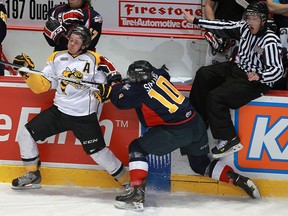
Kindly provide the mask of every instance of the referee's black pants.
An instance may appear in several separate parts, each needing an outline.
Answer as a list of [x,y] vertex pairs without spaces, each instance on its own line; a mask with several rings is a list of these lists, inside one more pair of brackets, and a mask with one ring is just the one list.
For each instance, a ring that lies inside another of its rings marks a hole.
[[212,134],[215,139],[230,140],[236,136],[236,132],[230,114],[230,109],[237,109],[254,99],[255,99],[268,92],[270,88],[268,86],[257,81],[248,81],[247,74],[237,67],[235,63],[227,61],[229,62],[225,62],[202,67],[197,71],[189,97],[192,104],[198,113],[202,116],[203,120],[209,124]]

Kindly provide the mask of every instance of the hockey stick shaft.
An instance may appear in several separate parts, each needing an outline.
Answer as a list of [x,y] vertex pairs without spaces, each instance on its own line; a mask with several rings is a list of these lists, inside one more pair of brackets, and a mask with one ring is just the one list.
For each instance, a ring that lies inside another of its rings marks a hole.
[[61,77],[50,74],[45,74],[41,71],[27,68],[28,67],[23,67],[23,66],[12,63],[7,62],[0,60],[0,64],[1,64],[13,67],[13,68],[22,69],[23,72],[36,74],[41,75],[45,77],[54,79],[55,80],[60,80],[68,82],[75,84],[83,85],[84,86],[89,88],[93,88],[93,90],[96,90],[96,85],[98,85],[102,84],[102,83],[86,81],[84,80],[79,80],[66,77],[61,76]]
[[245,0],[235,0],[236,2],[237,3],[245,9],[248,7],[249,3]]

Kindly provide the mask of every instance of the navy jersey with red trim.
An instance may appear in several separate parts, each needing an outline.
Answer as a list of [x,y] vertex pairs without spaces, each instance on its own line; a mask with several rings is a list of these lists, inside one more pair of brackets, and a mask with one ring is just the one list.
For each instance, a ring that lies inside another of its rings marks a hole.
[[7,19],[7,15],[5,7],[3,4],[0,4],[0,44],[1,44],[5,37],[7,32],[7,28],[6,23]]
[[[97,44],[101,35],[102,31],[102,26],[103,20],[101,15],[91,7],[86,6],[81,8],[81,10],[84,15],[83,23],[79,23],[83,25],[84,25],[91,31],[92,35],[91,42],[88,48],[88,50],[90,50],[95,51],[95,47]],[[57,19],[67,30],[66,34],[63,35],[60,39],[58,44],[55,44],[53,40],[48,37],[44,34],[45,38],[50,46],[55,47],[54,51],[56,51],[67,50],[67,46],[68,42],[67,35],[69,31],[70,30],[75,26],[73,25],[66,25],[62,20],[62,14],[68,11],[72,10],[72,8],[68,5],[70,4],[63,4],[55,7],[49,10],[48,15],[48,17],[53,17]]]
[[111,101],[118,109],[128,109],[135,108],[140,122],[143,126],[148,127],[159,125],[180,125],[190,121],[195,114],[194,109],[187,98],[175,88],[173,84],[166,78],[167,76],[164,69],[155,69],[152,73],[153,78],[150,82],[142,84],[136,83],[130,83],[123,85],[119,83],[113,85],[111,93]]

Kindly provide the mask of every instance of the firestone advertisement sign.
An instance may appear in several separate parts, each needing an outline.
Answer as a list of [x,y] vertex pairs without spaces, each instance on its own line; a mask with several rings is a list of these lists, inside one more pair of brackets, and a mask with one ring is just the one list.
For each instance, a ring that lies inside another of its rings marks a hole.
[[[118,0],[98,0],[96,1],[92,1],[92,6],[103,18],[103,32],[108,31],[119,32],[123,34],[136,32],[140,33],[177,34],[192,34],[201,35],[201,29],[195,25],[191,24],[184,20],[182,10],[188,11],[195,16],[199,18],[203,16],[203,8],[205,1],[197,0],[186,1],[188,0],[168,1],[160,0],[156,1]],[[67,3],[67,1],[62,0],[6,0],[6,5],[8,20],[8,27],[12,27],[22,29],[33,28],[42,31],[46,21],[48,20],[48,11],[52,8],[58,5]]]
[[199,29],[193,27],[195,26],[183,20],[183,15],[182,10],[186,10],[197,17],[201,17],[202,15],[201,4],[192,4],[177,2],[179,3],[171,2],[158,2],[156,1],[147,3],[147,1],[124,1],[120,0],[119,3],[119,8],[120,12],[119,17],[119,27],[141,28],[145,28],[162,29],[160,30],[169,29],[176,29],[181,30],[186,29],[192,30]]

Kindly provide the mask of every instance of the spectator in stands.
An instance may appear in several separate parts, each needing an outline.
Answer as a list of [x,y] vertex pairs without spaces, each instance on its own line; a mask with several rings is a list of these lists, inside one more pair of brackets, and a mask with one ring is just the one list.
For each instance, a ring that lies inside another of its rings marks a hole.
[[204,28],[220,37],[227,36],[239,40],[239,49],[235,61],[229,61],[202,67],[197,71],[189,97],[193,105],[210,127],[213,137],[220,142],[211,150],[214,157],[218,158],[242,149],[239,137],[237,136],[230,114],[230,109],[237,109],[243,106],[252,100],[257,98],[266,93],[272,88],[275,82],[283,77],[283,68],[281,56],[282,54],[282,48],[279,37],[271,30],[267,26],[267,22],[269,11],[265,2],[260,2],[253,4],[249,4],[245,12],[245,19],[237,22],[227,21],[212,21],[204,19],[197,19],[186,11],[183,11],[186,20],[192,23]]
[[[244,7],[239,5],[235,0],[206,0],[205,4],[204,13],[206,19],[212,20],[217,19],[224,20],[239,21],[242,19],[244,11]],[[222,38],[216,37],[214,33],[208,32],[204,35],[209,45],[207,48],[206,56],[205,65],[213,64],[219,62],[228,61],[234,48],[237,44],[237,41],[234,39],[226,38]],[[247,0],[248,4],[249,3],[256,0]]]
[[[2,45],[1,45],[6,35],[7,31],[6,20],[7,22],[7,16],[6,12],[7,14],[4,4],[4,0],[0,0],[0,56],[2,53]],[[0,76],[3,76],[4,74],[4,66],[0,64]]]
[[273,18],[275,23],[277,26],[276,34],[279,36],[283,47],[283,63],[285,71],[283,78],[278,82],[276,84],[274,88],[275,89],[279,89],[283,90],[284,89],[288,89],[288,75],[287,71],[288,65],[288,50],[287,52],[288,46],[288,0],[266,0],[268,6],[269,12],[273,14]]
[[44,30],[44,34],[45,38],[50,46],[54,47],[54,51],[67,50],[68,39],[67,35],[69,31],[73,28],[78,25],[84,25],[91,31],[92,35],[92,39],[88,49],[94,51],[97,44],[101,35],[102,29],[102,18],[100,14],[94,10],[91,4],[91,0],[68,0],[68,3],[66,4],[59,5],[51,9],[48,13],[49,18],[45,25]]
[[252,198],[260,198],[261,196],[255,184],[248,178],[235,173],[231,167],[219,160],[210,160],[207,155],[209,150],[207,131],[204,122],[186,97],[177,90],[170,81],[170,77],[164,65],[158,69],[154,68],[147,60],[139,60],[132,63],[128,68],[126,81],[122,80],[119,72],[115,72],[107,77],[107,84],[99,85],[97,93],[100,101],[111,100],[114,105],[119,109],[134,109],[143,127],[148,129],[141,136],[133,140],[129,145],[129,158],[130,186],[127,188],[124,194],[117,196],[114,205],[118,208],[124,209],[143,210],[145,199],[145,184],[148,173],[148,168],[147,155],[151,154],[159,156],[165,155],[179,148],[182,155],[187,155],[191,169],[196,173],[204,176],[205,175],[222,182],[231,183],[241,188]]
[[284,27],[287,28],[288,28],[288,0],[266,0],[269,11],[269,12],[273,14],[273,18],[278,28],[277,31],[278,36],[279,34],[279,29]]

